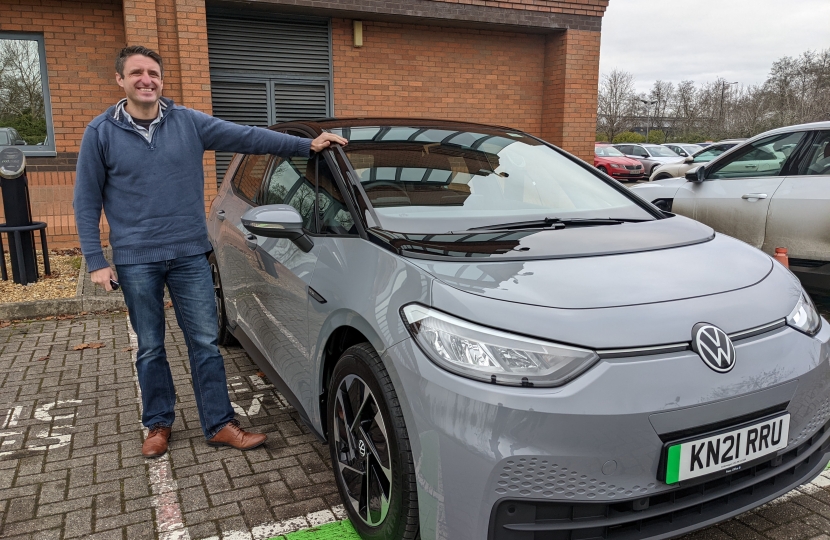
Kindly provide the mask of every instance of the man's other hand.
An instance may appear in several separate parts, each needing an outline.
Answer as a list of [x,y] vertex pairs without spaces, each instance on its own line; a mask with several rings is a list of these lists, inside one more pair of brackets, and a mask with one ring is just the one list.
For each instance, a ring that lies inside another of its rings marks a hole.
[[311,151],[318,152],[328,147],[333,143],[339,144],[344,146],[348,143],[347,139],[331,133],[323,133],[311,142]]
[[90,277],[93,283],[103,287],[107,291],[113,291],[110,280],[116,280],[116,277],[111,266],[107,266],[90,273]]

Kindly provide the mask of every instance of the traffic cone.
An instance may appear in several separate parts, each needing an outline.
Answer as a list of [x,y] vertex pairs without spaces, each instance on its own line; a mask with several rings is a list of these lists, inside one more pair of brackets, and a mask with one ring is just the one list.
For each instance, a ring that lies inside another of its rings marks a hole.
[[773,258],[781,264],[786,268],[789,268],[788,261],[788,253],[787,248],[783,247],[777,247],[774,254]]

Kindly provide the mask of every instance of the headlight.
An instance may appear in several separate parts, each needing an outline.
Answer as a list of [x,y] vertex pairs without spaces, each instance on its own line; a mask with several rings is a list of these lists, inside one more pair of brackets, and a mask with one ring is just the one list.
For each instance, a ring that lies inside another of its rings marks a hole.
[[787,316],[786,321],[788,325],[810,336],[814,336],[819,330],[821,326],[821,319],[812,301],[806,292],[802,292],[801,297],[791,313]]
[[473,324],[430,308],[415,304],[411,304],[402,308],[403,319],[417,344],[430,359],[441,367],[456,374],[481,381],[512,386],[543,387],[561,386],[582,373],[598,360],[598,355],[593,351],[555,344],[511,334]]
[[625,169],[625,166],[620,164],[612,163],[609,165],[613,168],[620,169]]

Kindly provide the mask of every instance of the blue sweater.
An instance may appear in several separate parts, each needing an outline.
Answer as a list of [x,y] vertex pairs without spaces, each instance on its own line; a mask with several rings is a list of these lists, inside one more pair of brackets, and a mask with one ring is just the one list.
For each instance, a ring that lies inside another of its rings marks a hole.
[[102,253],[99,225],[102,207],[106,214],[115,264],[134,264],[160,261],[208,252],[212,249],[207,236],[204,190],[203,155],[206,149],[256,154],[273,154],[284,157],[309,155],[311,140],[254,127],[237,125],[182,106],[176,106],[170,99],[162,98],[163,116],[150,141],[128,124],[123,117],[117,118],[114,106],[93,120],[85,130],[78,158],[73,207],[83,254],[90,272],[109,266]]

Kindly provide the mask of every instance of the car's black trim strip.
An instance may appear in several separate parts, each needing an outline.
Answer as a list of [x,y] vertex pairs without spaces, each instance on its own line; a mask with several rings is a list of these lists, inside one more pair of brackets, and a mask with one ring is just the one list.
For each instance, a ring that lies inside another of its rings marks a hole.
[[[641,521],[650,518],[681,510],[706,503],[740,491],[794,468],[811,457],[817,452],[830,437],[830,429],[824,426],[825,430],[821,437],[794,459],[777,467],[772,467],[761,473],[737,482],[722,490],[715,490],[708,494],[694,495],[689,496],[686,500],[672,504],[670,508],[660,506],[642,511],[637,514],[637,520]],[[528,532],[585,529],[589,529],[627,524],[633,520],[629,514],[617,517],[597,520],[577,521],[565,521],[553,523],[513,524],[507,524],[502,527],[506,529],[515,531]],[[786,451],[798,450],[797,447]]]
[[[661,354],[686,351],[691,349],[691,342],[683,342],[670,344],[641,347],[613,349],[604,349],[596,351],[601,359],[621,358]],[[732,333],[728,335],[733,342],[746,339],[770,332],[786,326],[785,318],[776,321],[748,329]]]
[[786,319],[782,319],[768,324],[745,330],[733,333],[728,335],[732,341],[736,341],[745,339],[769,332],[780,328],[786,325]]

